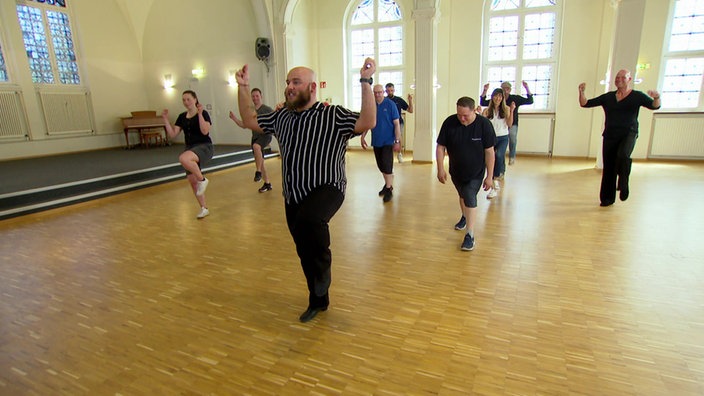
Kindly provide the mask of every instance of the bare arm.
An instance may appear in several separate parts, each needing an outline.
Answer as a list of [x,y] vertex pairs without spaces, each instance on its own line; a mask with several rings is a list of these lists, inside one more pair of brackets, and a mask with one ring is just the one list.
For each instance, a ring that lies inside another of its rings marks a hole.
[[246,63],[236,74],[236,78],[238,86],[238,105],[241,119],[244,127],[256,132],[262,132],[262,130],[259,126],[257,119],[257,114],[248,89],[249,87],[249,81],[248,66]]
[[245,128],[244,122],[235,116],[234,112],[230,111],[229,114],[229,118],[234,122],[241,128]]
[[198,113],[198,117],[200,130],[203,135],[208,135],[212,125],[211,124],[210,122],[206,121],[203,115],[203,106],[199,103],[197,106]]
[[[375,127],[376,123],[376,103],[373,94],[371,84],[367,83],[361,83],[362,97],[362,106],[360,111],[360,115],[355,124],[354,132],[358,133],[362,133]],[[361,78],[371,78],[377,68],[374,60],[367,57],[360,71]]]
[[581,107],[584,107],[586,105],[587,101],[586,97],[584,93],[586,85],[585,83],[581,83],[578,88],[579,92],[579,103]]
[[394,119],[393,121],[394,127],[395,141],[393,146],[393,150],[396,151],[400,151],[401,149],[401,135],[400,124],[399,119]]
[[181,128],[178,126],[172,125],[169,120],[168,116],[169,114],[168,109],[164,109],[162,113],[162,118],[164,122],[167,135],[169,139],[173,139],[174,138],[181,132]]
[[408,94],[408,109],[406,110],[408,113],[412,113],[414,112],[413,101],[413,96],[410,94]]
[[444,162],[446,150],[445,146],[438,144],[436,148],[436,157],[437,173],[437,177],[440,182],[444,184],[447,179],[447,174],[444,167]]
[[661,106],[660,95],[658,91],[653,90],[649,90],[647,93],[649,96],[653,98],[653,107],[658,108],[662,107]]
[[486,170],[487,172],[486,177],[483,183],[484,190],[486,191],[490,190],[493,186],[493,173],[495,161],[495,155],[493,146],[485,149],[485,154]]

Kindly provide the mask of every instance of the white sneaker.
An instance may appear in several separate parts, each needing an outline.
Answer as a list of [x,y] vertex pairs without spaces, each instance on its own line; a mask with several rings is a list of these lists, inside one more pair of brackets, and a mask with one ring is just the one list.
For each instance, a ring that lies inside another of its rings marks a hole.
[[397,155],[398,162],[401,163],[403,162],[403,156],[401,152],[400,151]]
[[496,197],[497,197],[498,193],[496,189],[492,188],[489,192],[487,196],[487,199],[492,199]]
[[498,180],[493,180],[493,189],[500,192],[501,188],[500,184]]
[[201,209],[197,216],[197,219],[202,219],[210,214],[208,209],[204,207],[201,207]]
[[516,160],[515,158],[510,158],[509,161],[509,165],[514,165]]
[[209,183],[209,180],[206,178],[205,177],[203,181],[199,181],[197,185],[196,195],[198,196],[202,196],[205,192]]

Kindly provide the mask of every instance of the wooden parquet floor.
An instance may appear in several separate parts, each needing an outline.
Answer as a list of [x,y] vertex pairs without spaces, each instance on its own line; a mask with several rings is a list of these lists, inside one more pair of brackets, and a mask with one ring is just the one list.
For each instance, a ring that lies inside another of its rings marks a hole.
[[385,205],[376,194],[383,183],[370,152],[352,151],[348,156],[348,193],[345,203],[332,222],[333,280],[330,309],[304,325],[296,320],[307,304],[305,282],[284,220],[278,159],[267,161],[275,190],[258,194],[251,165],[213,173],[207,195],[211,216],[198,222],[196,201],[183,180],[120,195],[0,222],[0,395],[703,395],[704,385],[704,162],[635,162],[629,200],[607,208],[598,207],[599,174],[592,160],[521,157],[509,169],[499,198],[488,202],[480,192],[475,251],[461,252],[462,232],[452,229],[460,214],[454,187],[436,182],[434,164],[395,164],[395,198]]

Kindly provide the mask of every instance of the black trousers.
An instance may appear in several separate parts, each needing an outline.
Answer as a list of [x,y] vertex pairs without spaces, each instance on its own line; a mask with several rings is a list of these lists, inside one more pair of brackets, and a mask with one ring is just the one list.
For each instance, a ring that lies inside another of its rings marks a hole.
[[615,137],[604,137],[602,150],[603,158],[603,167],[600,194],[600,200],[602,204],[610,204],[614,203],[616,198],[617,182],[618,180],[618,188],[622,191],[628,191],[628,186],[632,163],[631,155],[635,145],[638,133],[632,132]]
[[299,203],[287,203],[285,207],[286,217],[289,230],[294,240],[303,271],[305,275],[309,292],[309,307],[327,307],[329,303],[328,290],[331,283],[331,269],[332,255],[329,248],[330,238],[328,223],[341,206],[344,200],[344,194],[338,189],[329,185],[323,185],[315,189],[310,193]]

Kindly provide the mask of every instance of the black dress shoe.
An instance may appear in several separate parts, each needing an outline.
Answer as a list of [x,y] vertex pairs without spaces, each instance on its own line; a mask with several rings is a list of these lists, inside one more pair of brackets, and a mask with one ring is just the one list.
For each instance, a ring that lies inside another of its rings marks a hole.
[[601,202],[600,205],[602,207],[607,207],[612,205],[615,203],[612,201],[610,202]]
[[307,322],[311,320],[316,316],[318,312],[327,310],[327,307],[308,307],[306,311],[300,315],[299,320],[303,323]]

